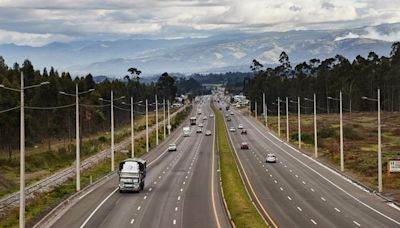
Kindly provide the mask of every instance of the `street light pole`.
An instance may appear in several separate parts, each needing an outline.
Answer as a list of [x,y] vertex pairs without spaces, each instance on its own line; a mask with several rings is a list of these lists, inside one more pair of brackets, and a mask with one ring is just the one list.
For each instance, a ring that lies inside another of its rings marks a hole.
[[111,89],[111,171],[113,172],[115,168],[114,167],[114,111],[113,104],[114,100],[113,96],[113,92]]
[[80,191],[80,134],[79,125],[80,127],[79,120],[79,93],[78,84],[76,84],[75,92],[76,106],[76,191]]
[[131,97],[131,156],[133,159],[135,155],[134,150],[134,108],[133,97]]
[[168,136],[169,136],[171,131],[170,118],[170,104],[168,99],[167,102],[167,108],[168,122]]
[[280,97],[278,97],[278,103],[277,101],[278,107],[278,112],[277,110],[278,114],[278,135],[281,136],[280,123]]
[[164,121],[163,127],[164,141],[166,138],[166,123],[167,125],[166,120],[166,116],[165,103],[165,99],[163,99],[163,123]]
[[316,114],[317,116],[316,109],[316,95],[314,92],[314,100],[313,98],[314,104],[314,142],[315,158],[319,157],[318,156],[317,139],[317,123]]
[[289,142],[289,120],[288,105],[288,97],[286,97],[286,134],[287,142]]
[[339,96],[340,102],[339,100],[340,104],[340,156],[341,170],[343,173],[344,169],[344,153],[343,131],[343,110],[342,93],[340,90],[340,98]]
[[19,227],[22,228],[25,226],[25,216],[24,218],[25,212],[25,131],[24,110],[24,81],[23,72],[21,72],[21,82],[20,87],[21,85],[20,96],[20,149],[20,198],[19,219]]
[[380,97],[380,89],[378,89],[377,92],[378,111],[378,191],[381,192],[382,192],[382,161],[381,156],[382,158],[381,151],[381,116]]
[[145,117],[146,121],[146,152],[150,151],[149,150],[149,137],[148,122],[148,101],[146,98],[146,111],[145,109],[146,119]]
[[158,105],[157,94],[155,95],[155,99],[156,115],[156,145],[160,144],[159,143],[159,141],[158,134],[159,134],[158,129],[159,129],[158,122]]
[[298,137],[299,149],[301,149],[301,111],[300,98],[299,96],[297,100],[298,106]]

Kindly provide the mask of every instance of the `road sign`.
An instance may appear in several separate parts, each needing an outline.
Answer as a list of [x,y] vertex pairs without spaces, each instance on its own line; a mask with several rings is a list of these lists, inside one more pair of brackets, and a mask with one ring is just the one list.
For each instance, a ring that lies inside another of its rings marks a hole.
[[393,173],[394,172],[400,172],[400,160],[389,160],[389,171]]

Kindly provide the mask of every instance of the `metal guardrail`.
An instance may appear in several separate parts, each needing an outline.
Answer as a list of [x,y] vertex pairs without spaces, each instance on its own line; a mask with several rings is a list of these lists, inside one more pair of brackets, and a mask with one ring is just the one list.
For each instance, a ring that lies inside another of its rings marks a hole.
[[[49,192],[55,187],[63,183],[69,179],[75,176],[75,168],[74,163],[72,166],[66,169],[59,171],[54,174],[31,185],[26,188],[26,199],[30,199],[34,197],[36,193]],[[0,199],[0,219],[4,216],[5,211],[19,206],[19,191],[18,191],[5,196]],[[95,154],[81,162],[81,170],[85,170],[102,161],[106,159],[110,156],[110,149],[106,149],[96,154]],[[115,151],[119,150],[125,147],[130,144],[130,136],[115,146]],[[173,118],[186,107],[185,106],[175,111],[177,112],[172,113],[170,117]],[[135,134],[135,138],[141,137],[146,134],[144,129],[139,134]],[[154,125],[148,129],[152,132],[155,128],[155,125]],[[164,120],[159,123],[162,124],[166,121]]]

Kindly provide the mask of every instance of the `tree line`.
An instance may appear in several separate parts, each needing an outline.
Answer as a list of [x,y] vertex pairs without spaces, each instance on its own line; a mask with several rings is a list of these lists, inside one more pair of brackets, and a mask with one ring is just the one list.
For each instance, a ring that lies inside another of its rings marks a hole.
[[[61,91],[75,95],[75,85],[77,84],[80,91],[87,91],[94,88],[94,91],[80,96],[79,101],[81,105],[80,110],[80,128],[82,137],[101,131],[108,131],[110,127],[110,106],[99,98],[110,100],[110,91],[114,90],[114,99],[123,96],[127,97],[123,101],[129,104],[131,95],[136,102],[147,99],[153,104],[157,93],[159,104],[164,99],[173,101],[176,95],[177,90],[174,79],[167,73],[162,74],[157,81],[150,84],[140,83],[140,70],[136,68],[128,68],[129,74],[124,77],[125,81],[121,80],[105,80],[97,84],[91,74],[81,77],[73,77],[67,72],[60,73],[52,67],[49,71],[45,68],[41,71],[34,68],[30,60],[25,60],[21,66],[16,62],[11,68],[5,64],[4,58],[0,56],[0,83],[6,87],[20,89],[20,74],[23,72],[25,87],[47,81],[48,85],[26,90],[25,95],[25,106],[26,142],[26,146],[32,146],[38,143],[47,143],[50,150],[52,140],[71,140],[75,135],[75,97],[71,97],[60,94]],[[6,151],[11,158],[13,150],[19,147],[19,130],[20,126],[19,117],[20,108],[5,112],[1,111],[20,106],[20,93],[14,92],[0,88],[0,150]],[[114,108],[114,112],[116,127],[126,124],[130,121],[130,113],[122,109]],[[144,113],[144,107],[135,106],[136,113]],[[130,109],[130,106],[125,106],[119,101],[114,104],[125,109]],[[42,109],[45,107],[55,107],[51,109]]]
[[332,58],[328,58],[324,60],[314,59],[300,63],[293,67],[290,62],[288,54],[284,52],[280,54],[278,66],[274,67],[265,68],[263,64],[254,59],[250,67],[254,74],[254,77],[249,77],[244,80],[244,92],[252,102],[252,109],[254,109],[254,101],[257,101],[259,112],[262,112],[262,94],[265,92],[268,104],[276,103],[278,97],[282,98],[287,97],[295,99],[299,96],[303,98],[307,97],[312,99],[314,93],[316,93],[319,112],[327,113],[338,111],[338,102],[329,100],[328,97],[338,98],[341,90],[343,94],[343,107],[345,111],[372,111],[376,110],[376,103],[363,100],[361,97],[377,98],[377,89],[381,89],[381,107],[383,111],[400,111],[400,42],[394,42],[389,57],[383,56],[379,56],[375,53],[371,51],[366,58],[359,55],[352,61],[339,54]]

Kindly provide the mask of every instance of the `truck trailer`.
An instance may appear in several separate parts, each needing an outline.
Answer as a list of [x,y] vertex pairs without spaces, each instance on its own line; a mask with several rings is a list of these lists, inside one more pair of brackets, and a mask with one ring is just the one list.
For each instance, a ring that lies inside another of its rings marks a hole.
[[145,180],[146,174],[146,161],[142,159],[138,158],[131,158],[120,162],[119,167],[118,175],[119,177],[119,192],[123,192],[127,191],[134,192],[139,192],[144,189]]

